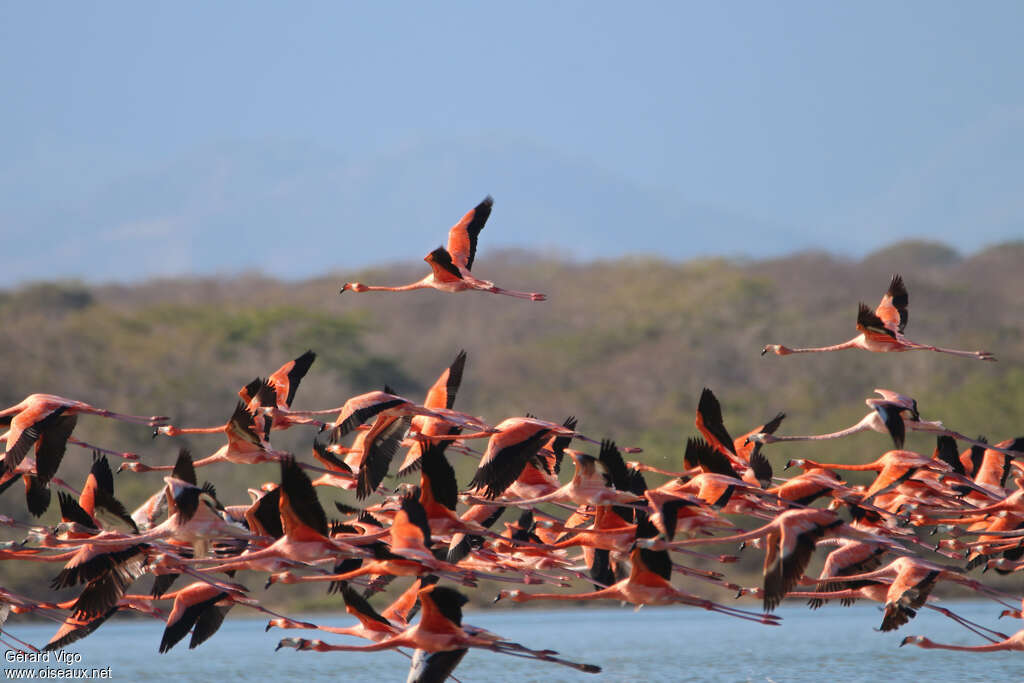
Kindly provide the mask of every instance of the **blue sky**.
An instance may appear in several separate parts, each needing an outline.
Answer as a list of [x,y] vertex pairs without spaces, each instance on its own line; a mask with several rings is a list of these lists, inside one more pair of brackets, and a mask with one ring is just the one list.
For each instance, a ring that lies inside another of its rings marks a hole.
[[[615,248],[681,257],[711,252],[758,255],[818,247],[854,257],[907,236],[937,239],[966,252],[1024,235],[1024,95],[1021,3],[857,2],[622,3],[618,2],[489,3],[196,2],[8,3],[0,4],[0,68],[5,104],[0,110],[0,223],[9,265],[0,284],[52,277],[118,277],[143,277],[149,271],[130,268],[139,248],[179,254],[165,272],[253,268],[295,277],[258,251],[218,262],[172,244],[177,233],[217,245],[213,232],[300,236],[305,226],[270,223],[275,192],[283,215],[298,214],[318,241],[394,221],[410,226],[410,245],[380,245],[335,255],[333,264],[346,267],[420,257],[442,240],[447,227],[488,192],[508,218],[481,246],[540,246],[607,258]],[[599,215],[637,215],[641,224],[679,221],[678,229],[658,232],[595,220],[559,234],[591,197]],[[720,240],[687,247],[694,210],[729,217]],[[564,181],[567,207],[537,201],[531,179],[555,196]],[[75,257],[102,248],[107,255],[98,276]],[[360,179],[385,173],[395,179],[360,186]],[[524,227],[527,223],[544,224],[543,237]],[[674,205],[692,208],[685,216],[671,212]],[[332,267],[327,260],[302,270]],[[653,202],[660,213],[642,213]]]

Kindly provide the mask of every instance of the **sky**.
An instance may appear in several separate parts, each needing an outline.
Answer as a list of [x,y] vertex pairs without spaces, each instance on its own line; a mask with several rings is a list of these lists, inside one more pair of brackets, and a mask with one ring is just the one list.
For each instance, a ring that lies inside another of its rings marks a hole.
[[[420,258],[443,240],[446,229],[486,194],[493,194],[502,223],[482,236],[481,247],[542,248],[591,259],[646,252],[679,259],[710,253],[759,257],[818,247],[855,258],[901,239],[940,240],[965,253],[1024,236],[1024,41],[1024,4],[929,2],[532,2],[511,3],[187,2],[20,3],[0,1],[0,136],[0,230],[6,258],[0,286],[51,278],[136,279],[154,274],[258,270],[292,278],[330,269]],[[268,243],[302,239],[318,246],[274,253]]]

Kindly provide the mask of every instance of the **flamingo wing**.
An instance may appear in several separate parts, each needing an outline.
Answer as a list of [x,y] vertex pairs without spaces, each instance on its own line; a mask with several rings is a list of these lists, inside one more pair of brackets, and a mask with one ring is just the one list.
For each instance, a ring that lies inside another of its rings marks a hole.
[[699,402],[696,417],[696,426],[713,447],[720,449],[723,453],[735,455],[734,441],[725,428],[720,404],[717,398],[711,390],[705,387],[702,392]]
[[281,460],[281,486],[277,489],[279,492],[279,511],[285,535],[293,535],[303,526],[324,537],[328,536],[328,528],[326,516],[311,481],[292,456],[287,456]]
[[189,649],[193,649],[204,642],[215,634],[222,624],[226,616],[232,605],[218,606],[215,604],[200,613],[196,620],[192,635],[189,644]]
[[690,437],[687,441],[684,462],[687,467],[700,466],[705,472],[717,474],[738,479],[740,478],[726,456],[712,445],[702,439]]
[[268,382],[275,388],[279,403],[283,403],[286,407],[290,407],[301,380],[304,378],[315,359],[317,355],[312,350],[308,350],[304,354],[289,362],[268,377]]
[[897,274],[892,279],[888,289],[874,313],[884,324],[887,329],[902,334],[908,321],[908,305],[909,299],[907,290],[901,276]]
[[371,392],[348,400],[343,407],[335,424],[333,435],[341,437],[347,434],[371,418],[387,410],[405,405],[412,405],[405,399],[386,392]]
[[874,312],[864,303],[860,303],[858,309],[857,323],[856,328],[867,337],[883,343],[887,342],[893,343],[896,338],[896,331],[887,327],[886,322]]
[[449,231],[447,250],[456,265],[468,271],[472,269],[477,247],[478,235],[483,228],[491,212],[493,204],[493,198],[488,195],[476,207],[465,214]]
[[371,627],[375,625],[388,627],[393,629],[393,625],[373,608],[366,599],[353,589],[347,581],[341,581],[340,586],[340,591],[347,611],[358,619],[365,626]]
[[60,406],[38,418],[39,413],[21,413],[13,419],[7,441],[8,447],[4,459],[6,472],[13,472],[21,462],[32,446],[39,439],[41,434],[57,423],[62,413],[66,410],[66,406]]
[[429,486],[433,499],[450,510],[455,511],[458,500],[458,489],[455,471],[444,454],[447,444],[441,441],[426,448],[421,458],[422,468],[421,478],[423,486]]
[[47,652],[60,650],[92,633],[120,608],[114,606],[104,614],[94,617],[73,614],[68,617],[57,632],[46,646],[42,648],[42,652]]
[[275,540],[281,538],[284,534],[280,513],[280,488],[275,488],[263,496],[246,511],[245,517],[251,531],[255,534],[273,537]]
[[453,261],[452,257],[444,247],[438,247],[427,255],[424,259],[431,267],[433,274],[435,280],[442,283],[448,283],[460,281],[464,279],[458,267]]
[[226,432],[229,442],[233,444],[240,443],[248,443],[263,448],[262,441],[255,429],[255,422],[254,417],[248,410],[245,404],[239,401],[236,406],[235,410],[228,423]]
[[513,428],[509,431],[492,436],[487,449],[474,476],[469,485],[471,487],[485,487],[484,497],[492,500],[498,497],[518,478],[530,457],[534,456],[550,432],[547,428],[524,424]]
[[165,653],[186,636],[206,610],[215,608],[216,603],[229,596],[227,592],[221,592],[199,602],[185,606],[185,601],[180,595],[176,600],[164,632],[159,648],[161,654]]
[[358,473],[357,490],[357,498],[362,500],[375,491],[389,471],[390,465],[409,429],[411,420],[408,416],[398,417],[378,415],[368,437],[365,441],[363,460]]
[[45,483],[50,481],[55,475],[64,456],[68,440],[76,425],[77,415],[59,415],[48,425],[40,429],[39,437],[36,443],[36,473],[40,480]]
[[460,386],[467,356],[466,351],[461,349],[452,363],[440,376],[428,392],[423,405],[428,408],[439,408],[452,409],[457,392]]

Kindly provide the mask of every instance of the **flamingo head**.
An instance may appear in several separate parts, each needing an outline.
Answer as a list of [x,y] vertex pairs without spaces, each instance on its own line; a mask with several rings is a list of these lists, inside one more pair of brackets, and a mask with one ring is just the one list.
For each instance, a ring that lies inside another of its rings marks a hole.
[[367,291],[367,286],[361,283],[357,282],[350,283],[345,283],[339,292],[339,293],[343,293],[347,291],[352,291],[358,293]]
[[496,603],[504,598],[508,598],[515,602],[517,601],[521,594],[521,591],[517,590],[501,590],[495,598],[493,602]]
[[777,355],[787,355],[793,352],[790,349],[782,345],[776,344],[769,344],[762,347],[761,356],[766,355],[769,351]]
[[156,427],[153,431],[152,436],[155,439],[158,435],[167,436],[176,436],[179,432],[177,428],[172,425],[161,425]]

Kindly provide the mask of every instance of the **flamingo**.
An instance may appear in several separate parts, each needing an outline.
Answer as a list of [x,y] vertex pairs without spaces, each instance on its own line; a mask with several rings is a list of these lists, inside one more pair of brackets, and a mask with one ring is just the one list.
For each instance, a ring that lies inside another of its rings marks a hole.
[[171,611],[167,618],[165,629],[158,649],[161,654],[166,653],[191,631],[192,635],[189,644],[189,649],[193,649],[214,635],[221,625],[228,611],[233,605],[238,604],[249,607],[278,618],[284,618],[279,614],[267,609],[245,595],[243,586],[231,587],[210,584],[204,581],[197,581],[184,588],[166,595],[160,599],[174,599]]
[[845,342],[831,346],[810,348],[791,348],[778,344],[769,344],[762,347],[761,356],[771,351],[777,355],[788,355],[796,353],[827,352],[854,348],[875,352],[896,352],[926,350],[988,361],[996,361],[994,355],[987,351],[971,351],[943,348],[911,341],[902,335],[908,320],[908,293],[901,276],[897,274],[892,277],[888,290],[873,313],[865,303],[859,304],[856,326],[860,334]]
[[512,483],[516,481],[529,460],[536,457],[540,448],[550,434],[570,436],[574,435],[573,431],[557,424],[529,417],[507,418],[496,426],[496,432],[489,439],[487,447],[474,476],[468,485],[481,489],[485,499],[493,500],[502,494]]
[[[37,456],[40,448],[45,448],[48,457],[37,459],[38,465],[42,465],[53,476],[64,453],[64,448],[75,425],[76,415],[87,414],[154,426],[169,419],[164,416],[134,416],[97,408],[83,402],[48,394],[31,394],[19,403],[0,411],[0,425],[9,426],[9,430],[0,438],[6,442],[7,448],[4,458],[4,472],[12,473],[33,445],[37,444]],[[43,445],[48,439],[57,443]]]
[[493,282],[476,278],[471,272],[476,252],[478,236],[490,215],[494,200],[488,195],[473,209],[468,212],[450,229],[447,248],[439,247],[428,254],[424,259],[431,267],[432,272],[420,280],[403,286],[370,286],[357,282],[345,283],[339,292],[352,291],[358,293],[369,291],[406,291],[429,288],[451,293],[473,290],[482,291],[536,301],[544,301],[548,297],[540,293],[509,290],[498,287]]
[[[760,452],[760,446],[756,443],[749,443],[749,434],[764,433],[774,433],[786,415],[779,413],[776,417],[740,438],[734,440],[729,434],[724,424],[720,403],[710,388],[704,388],[699,401],[695,421],[698,429],[713,449],[729,460],[733,466],[741,468],[743,480],[766,488],[770,485],[773,473],[770,463]],[[730,471],[729,476],[741,476],[738,471]],[[724,465],[715,471],[725,473]]]
[[917,400],[887,389],[876,388],[875,393],[879,394],[881,398],[868,397],[865,402],[872,410],[854,425],[835,432],[817,435],[805,435],[777,436],[768,432],[751,433],[744,438],[747,443],[766,444],[786,442],[831,440],[841,438],[864,431],[873,431],[889,435],[897,449],[903,448],[907,429],[914,431],[934,434],[938,437],[945,436],[969,443],[976,447],[989,448],[1011,455],[1019,454],[1015,449],[1018,444],[1012,440],[993,447],[983,441],[972,439],[960,433],[946,428],[941,421],[922,420],[919,415]]
[[282,639],[276,648],[291,647],[301,651],[310,650],[319,652],[338,651],[368,652],[407,647],[430,653],[457,651],[472,647],[484,648],[495,652],[565,665],[585,673],[600,673],[601,668],[595,665],[578,663],[554,657],[555,652],[550,650],[533,650],[517,643],[513,643],[487,631],[462,624],[462,606],[469,600],[464,595],[449,587],[430,585],[420,589],[418,593],[423,610],[419,622],[395,635],[369,645],[359,646],[332,645],[322,641],[293,638]]
[[900,643],[900,647],[910,644],[926,649],[939,649],[972,652],[1019,651],[1024,649],[1024,630],[1021,630],[1001,641],[982,645],[970,646],[963,646],[937,643],[923,636],[913,635],[905,637]]
[[[428,391],[423,406],[429,409],[452,409],[463,376],[467,355],[466,350],[460,350],[449,367],[444,370]],[[411,422],[411,430],[425,437],[457,434],[459,429],[441,420],[427,416],[415,415]],[[415,470],[419,465],[419,460],[424,450],[432,441],[417,439],[412,445],[399,469],[399,474],[405,474]]]
[[296,423],[308,423],[312,421],[299,418],[290,418],[278,414],[278,410],[289,411],[300,383],[315,360],[316,355],[312,350],[308,350],[293,360],[286,363],[264,380],[253,380],[239,391],[239,397],[248,405],[258,398],[261,386],[265,385],[271,389],[273,395],[269,402],[260,402],[259,407],[271,416],[270,428],[285,429]]
[[628,577],[606,588],[584,593],[525,593],[519,590],[503,590],[495,597],[495,602],[506,598],[516,603],[539,600],[566,601],[591,600],[611,600],[627,602],[636,605],[657,605],[684,604],[767,625],[778,625],[777,617],[770,614],[760,614],[719,604],[678,589],[670,583],[672,564],[667,552],[650,550],[635,545],[630,553],[631,570]]
[[[193,467],[201,467],[222,462],[241,464],[253,464],[278,461],[287,455],[283,452],[274,450],[257,428],[253,415],[244,403],[239,400],[231,417],[226,424],[214,427],[198,428],[180,428],[169,425],[160,426],[154,432],[154,437],[160,434],[170,436],[193,433],[224,433],[228,442],[212,454],[193,463]],[[133,472],[167,471],[174,469],[173,465],[152,466],[137,462],[126,462],[119,467],[118,472],[127,470]]]

